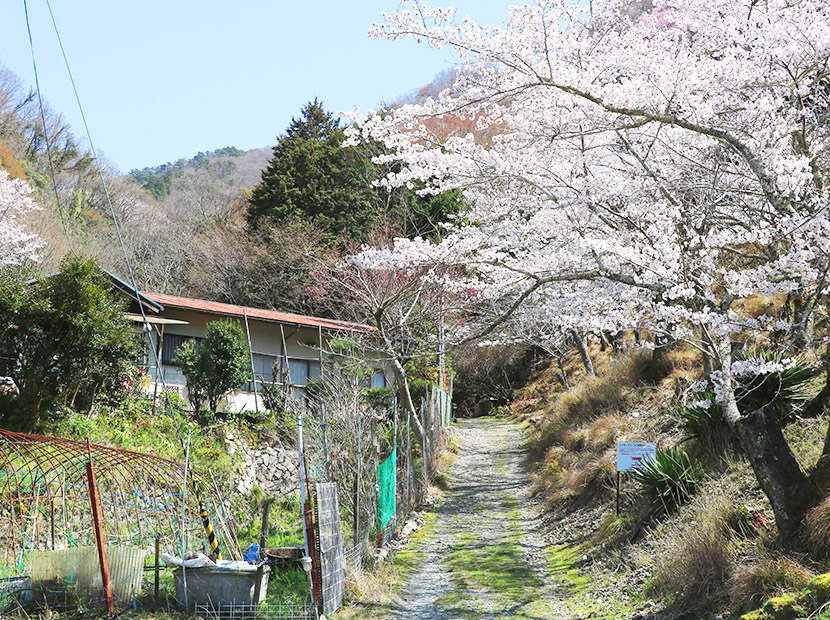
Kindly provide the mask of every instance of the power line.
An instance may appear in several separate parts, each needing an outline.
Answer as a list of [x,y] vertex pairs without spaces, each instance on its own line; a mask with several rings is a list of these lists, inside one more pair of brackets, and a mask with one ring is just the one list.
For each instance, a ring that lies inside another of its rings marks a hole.
[[27,0],[24,0],[24,10],[33,68],[37,95],[39,107],[39,111],[46,149],[52,187],[55,197],[65,238],[69,247],[70,253],[74,254],[73,244],[67,227],[66,218],[58,190],[54,165],[52,157],[51,148],[46,122],[43,102],[39,82],[39,78],[35,54],[28,10]]
[[[151,328],[144,309],[139,290],[111,198],[102,167],[99,160],[79,95],[51,5],[50,0],[45,0],[64,62],[78,107],[95,166],[99,176],[110,213],[125,262],[131,285],[136,294],[136,299],[142,319],[142,327],[147,339],[157,374],[161,380],[163,392],[168,395],[166,383],[151,336]],[[183,450],[185,450],[185,443],[181,433],[178,418],[169,398],[166,398],[168,408],[174,423],[179,441]]]

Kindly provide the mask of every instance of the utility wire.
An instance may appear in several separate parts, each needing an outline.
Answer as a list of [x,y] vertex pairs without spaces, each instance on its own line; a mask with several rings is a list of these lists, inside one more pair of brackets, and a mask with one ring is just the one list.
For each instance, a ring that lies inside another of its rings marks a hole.
[[[142,319],[142,329],[146,336],[148,344],[156,370],[156,377],[161,379],[162,387],[165,394],[167,408],[173,420],[180,446],[185,454],[185,481],[187,476],[188,458],[190,446],[190,432],[188,432],[187,447],[182,435],[177,413],[168,394],[166,382],[151,335],[151,327],[147,318],[142,301],[142,295],[138,287],[111,198],[101,164],[98,158],[80,98],[52,9],[50,1],[46,0],[47,6],[83,123],[89,145],[101,182],[120,246],[122,251],[131,284],[136,295],[136,299]],[[218,560],[221,556],[199,488],[194,483],[194,489],[199,508],[199,514],[212,550],[216,555]],[[183,503],[186,493],[186,488],[183,488]]]
[[[46,0],[46,3],[65,65],[82,120],[92,156],[103,188],[106,200],[126,265],[131,285],[136,294],[136,298],[142,319],[142,328],[146,336],[156,370],[156,375],[161,380],[163,392],[167,395],[167,386],[151,336],[151,327],[146,315],[139,290],[111,198],[101,164],[100,164],[76,85],[54,15],[50,1]],[[181,433],[178,417],[170,399],[165,397],[167,406],[174,423],[177,435],[183,451],[186,451],[185,442]]]
[[24,0],[24,10],[31,55],[40,115],[46,149],[52,187],[57,205],[65,238],[69,247],[70,253],[75,254],[71,238],[69,233],[65,214],[58,190],[48,131],[46,125],[44,107],[39,83],[39,79],[28,10],[27,0]]
[[[89,145],[102,185],[106,200],[129,275],[130,282],[136,295],[136,299],[142,319],[142,329],[145,334],[156,370],[156,377],[161,379],[167,407],[173,421],[180,445],[185,454],[185,481],[187,475],[188,459],[190,444],[190,431],[186,447],[182,434],[177,413],[168,394],[166,382],[151,335],[151,327],[147,318],[142,301],[142,296],[139,290],[111,198],[101,164],[98,158],[80,98],[49,0],[45,0],[68,74],[83,123]],[[220,557],[218,544],[215,538],[204,503],[198,488],[194,484],[194,490],[198,504],[199,514],[213,552]],[[187,490],[183,489],[183,501]]]

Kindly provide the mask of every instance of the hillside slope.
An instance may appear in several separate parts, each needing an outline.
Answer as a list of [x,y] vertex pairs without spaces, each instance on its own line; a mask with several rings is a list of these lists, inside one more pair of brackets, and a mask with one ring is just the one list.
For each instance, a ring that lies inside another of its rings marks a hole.
[[[777,535],[772,511],[748,464],[722,431],[694,437],[679,415],[678,398],[699,375],[700,360],[694,350],[677,343],[660,364],[653,363],[651,351],[633,350],[616,355],[595,345],[591,348],[598,376],[585,376],[573,359],[567,367],[571,389],[563,389],[557,369],[549,365],[541,368],[504,413],[525,422],[534,459],[532,478],[537,495],[545,503],[548,558],[559,581],[559,589],[573,618],[618,618],[651,613],[655,618],[706,617],[711,613],[739,615],[760,605],[766,597],[803,586],[816,574],[830,569],[821,549],[813,546],[811,554],[782,544]],[[701,481],[689,484],[690,497],[676,506],[656,506],[647,496],[644,486],[623,473],[620,512],[616,514],[616,441],[655,441],[660,449],[675,447],[706,471]],[[821,453],[827,420],[795,418],[784,431],[804,469]],[[814,540],[818,532],[805,533]]]

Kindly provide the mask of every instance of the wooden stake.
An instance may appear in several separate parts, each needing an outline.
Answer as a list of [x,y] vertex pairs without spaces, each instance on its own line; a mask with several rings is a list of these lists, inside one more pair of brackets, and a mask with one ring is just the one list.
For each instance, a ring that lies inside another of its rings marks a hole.
[[617,471],[616,498],[616,515],[619,516],[620,514],[620,507],[621,485],[621,472]]
[[[269,514],[271,503],[271,498],[267,498],[264,503],[261,524],[260,540],[259,541],[261,554],[264,559],[266,555],[265,551],[267,540],[267,534],[269,522]],[[260,600],[261,586],[264,570],[264,561],[257,567],[257,576],[255,585],[254,596],[252,603],[257,606]]]

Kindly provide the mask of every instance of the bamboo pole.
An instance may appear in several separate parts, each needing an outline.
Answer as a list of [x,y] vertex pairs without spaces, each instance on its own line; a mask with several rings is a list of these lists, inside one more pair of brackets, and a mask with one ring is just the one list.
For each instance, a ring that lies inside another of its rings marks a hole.
[[185,459],[182,489],[182,503],[181,526],[182,571],[183,592],[184,604],[186,610],[188,607],[188,598],[185,559],[185,547],[186,543],[185,538],[187,479],[187,474],[189,462],[190,448],[191,432],[189,429],[185,451]]

